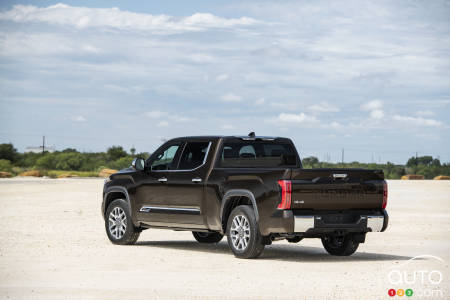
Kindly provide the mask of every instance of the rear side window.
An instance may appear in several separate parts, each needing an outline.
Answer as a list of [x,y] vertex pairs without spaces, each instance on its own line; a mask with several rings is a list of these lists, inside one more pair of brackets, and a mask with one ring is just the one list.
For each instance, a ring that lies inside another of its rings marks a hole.
[[271,167],[292,166],[296,166],[296,156],[293,148],[291,144],[283,143],[278,143],[262,141],[243,141],[245,142],[224,143],[222,150],[219,166],[222,167]]
[[188,170],[196,168],[202,165],[204,161],[208,148],[210,142],[188,142],[185,147],[181,156],[181,157],[178,169],[181,170]]

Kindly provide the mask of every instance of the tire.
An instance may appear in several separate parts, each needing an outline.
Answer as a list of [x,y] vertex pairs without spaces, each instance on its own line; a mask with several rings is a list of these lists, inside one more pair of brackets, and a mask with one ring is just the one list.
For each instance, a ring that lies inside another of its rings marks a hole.
[[109,239],[113,244],[124,245],[128,245],[135,244],[138,239],[140,234],[140,230],[134,226],[132,221],[130,212],[130,208],[128,204],[125,200],[121,199],[115,200],[108,206],[105,217],[105,228]]
[[253,208],[250,206],[242,205],[235,208],[231,213],[228,219],[227,226],[227,238],[229,246],[236,257],[241,258],[255,258],[259,256],[264,249],[263,239],[260,233]]
[[192,233],[195,239],[200,243],[217,243],[221,241],[223,237],[223,235],[217,232],[197,232],[193,231]]
[[359,242],[354,242],[352,234],[348,234],[344,236],[328,236],[322,237],[322,243],[325,249],[329,254],[337,256],[348,256],[353,254],[357,249],[359,245]]

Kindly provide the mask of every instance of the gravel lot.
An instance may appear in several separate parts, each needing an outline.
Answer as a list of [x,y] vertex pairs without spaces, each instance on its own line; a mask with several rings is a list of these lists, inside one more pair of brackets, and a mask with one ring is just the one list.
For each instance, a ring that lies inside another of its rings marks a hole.
[[[142,233],[136,246],[114,246],[107,239],[100,210],[103,179],[61,179],[16,178],[0,180],[0,299],[182,299],[186,298],[301,299],[389,299],[388,289],[412,288],[414,296],[397,298],[425,298],[450,299],[450,181],[389,181],[389,202],[390,225],[386,233],[369,233],[357,253],[350,257],[332,257],[324,251],[319,240],[304,240],[297,244],[277,242],[267,247],[261,258],[254,260],[242,260],[234,258],[225,240],[216,245],[203,245],[196,242],[190,233],[150,229]],[[409,284],[389,281],[392,270],[410,274],[414,270],[435,271],[430,282],[427,278],[422,284],[420,278]],[[443,260],[426,256],[407,262],[417,255],[433,255]],[[442,281],[435,285],[441,273]]]

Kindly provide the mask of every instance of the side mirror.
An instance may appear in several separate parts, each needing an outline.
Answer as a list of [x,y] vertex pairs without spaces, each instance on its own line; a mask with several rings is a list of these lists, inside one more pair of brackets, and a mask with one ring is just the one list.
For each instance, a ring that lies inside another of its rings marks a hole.
[[144,170],[144,167],[145,163],[143,159],[141,158],[136,158],[131,162],[133,163],[131,165],[134,169],[139,171]]

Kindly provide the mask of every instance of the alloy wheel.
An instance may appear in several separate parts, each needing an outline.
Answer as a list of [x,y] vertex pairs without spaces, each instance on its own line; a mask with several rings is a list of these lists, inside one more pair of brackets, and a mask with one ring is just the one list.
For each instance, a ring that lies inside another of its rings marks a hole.
[[238,250],[240,251],[244,251],[247,247],[250,239],[250,225],[249,221],[246,216],[242,215],[236,215],[233,219],[231,228],[230,233],[232,241],[233,247]]
[[120,207],[116,207],[110,212],[109,219],[109,231],[112,236],[116,239],[121,239],[125,233],[127,228],[126,221],[126,215],[124,210]]

